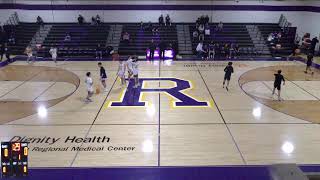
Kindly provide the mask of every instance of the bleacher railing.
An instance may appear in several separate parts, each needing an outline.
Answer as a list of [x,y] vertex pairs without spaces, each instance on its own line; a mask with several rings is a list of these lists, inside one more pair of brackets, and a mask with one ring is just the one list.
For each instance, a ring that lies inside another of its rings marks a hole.
[[6,21],[5,25],[14,25],[12,26],[17,25],[20,23],[19,18],[17,12],[15,12],[11,15],[10,15],[9,19]]

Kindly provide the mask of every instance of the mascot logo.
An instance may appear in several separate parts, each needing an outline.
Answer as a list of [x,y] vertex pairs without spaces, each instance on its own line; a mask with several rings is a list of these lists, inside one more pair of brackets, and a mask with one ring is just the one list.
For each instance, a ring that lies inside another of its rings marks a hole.
[[[176,107],[209,107],[211,103],[207,102],[203,102],[199,101],[183,92],[184,91],[192,88],[190,81],[180,79],[176,78],[143,78],[139,79],[139,81],[142,86],[143,87],[139,86],[138,88],[133,88],[134,84],[133,80],[129,82],[127,89],[122,97],[120,102],[112,102],[108,105],[111,107],[140,107],[147,106],[145,102],[141,101],[141,95],[144,93],[162,93],[166,94],[174,99],[173,106]],[[144,88],[143,84],[146,82],[152,82],[150,81],[157,82],[165,81],[167,82],[169,81],[175,83],[175,87],[169,88],[163,88],[159,87],[158,89],[148,89]]]

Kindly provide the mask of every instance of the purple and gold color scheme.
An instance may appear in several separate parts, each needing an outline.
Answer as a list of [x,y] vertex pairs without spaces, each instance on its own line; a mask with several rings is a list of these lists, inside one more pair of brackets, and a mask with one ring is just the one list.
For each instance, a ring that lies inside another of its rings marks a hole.
[[[110,106],[113,107],[124,107],[129,106],[127,107],[138,106],[146,106],[146,102],[142,102],[141,99],[141,95],[144,93],[164,93],[172,97],[177,101],[173,103],[173,107],[208,107],[209,103],[208,102],[204,102],[198,101],[192,97],[186,95],[183,91],[187,90],[192,88],[191,84],[189,81],[176,78],[141,78],[140,77],[139,82],[142,86],[137,87],[139,88],[134,88],[134,82],[131,80],[123,97],[121,102],[111,102]],[[175,83],[175,87],[166,89],[162,88],[156,89],[145,89],[143,86],[146,81],[154,81],[158,82],[165,81],[170,81]]]

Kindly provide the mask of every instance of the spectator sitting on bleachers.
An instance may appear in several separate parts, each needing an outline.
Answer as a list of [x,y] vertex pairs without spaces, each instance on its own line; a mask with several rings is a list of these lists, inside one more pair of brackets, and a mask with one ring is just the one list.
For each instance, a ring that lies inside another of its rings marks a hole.
[[38,16],[36,22],[38,25],[43,26],[44,24],[44,22],[40,16]]
[[275,44],[275,45],[271,47],[272,52],[271,52],[273,57],[278,57],[279,55],[279,53],[282,47],[281,44]]
[[140,23],[140,29],[144,30],[142,29],[144,29],[144,24],[142,20]]
[[223,24],[221,20],[217,26],[217,31],[222,31],[223,29]]
[[205,26],[205,36],[210,36],[211,32],[210,34],[210,27],[207,23]]
[[124,41],[127,45],[130,41],[130,34],[127,32],[125,32],[122,37],[123,43]]
[[98,44],[96,48],[96,59],[102,59],[103,55],[103,50],[100,44]]
[[159,24],[159,26],[165,25],[164,20],[164,18],[162,14],[161,15],[158,20]]
[[200,32],[199,35],[199,41],[204,41],[205,39],[205,37],[204,32]]
[[276,36],[277,36],[278,39],[281,39],[282,37],[282,32],[278,32]]
[[272,42],[274,38],[274,34],[272,33],[271,32],[268,36],[267,40],[268,42]]
[[203,52],[204,54],[203,46],[203,42],[199,42],[196,48],[197,56],[199,58],[203,58]]
[[166,18],[166,22],[165,25],[167,26],[171,26],[171,19],[169,15],[167,14]]
[[111,46],[107,46],[106,49],[106,55],[109,56],[113,54],[114,52],[114,48]]
[[78,22],[79,24],[83,24],[84,23],[84,19],[82,15],[79,15],[78,18]]
[[198,29],[199,33],[199,41],[204,41],[204,26],[205,25],[201,24]]
[[201,24],[198,28],[199,33],[203,33],[205,28],[203,24]]
[[66,42],[71,41],[71,35],[68,33],[66,33],[64,40],[64,41],[68,41]]

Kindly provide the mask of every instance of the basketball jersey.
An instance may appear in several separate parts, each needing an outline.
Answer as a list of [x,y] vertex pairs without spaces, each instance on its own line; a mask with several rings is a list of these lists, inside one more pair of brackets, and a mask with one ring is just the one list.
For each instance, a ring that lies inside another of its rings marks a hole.
[[86,77],[85,82],[86,83],[87,91],[91,92],[95,91],[93,89],[93,81],[91,77]]
[[275,78],[274,84],[279,85],[280,85],[282,81],[285,81],[284,76],[280,74],[274,74]]
[[106,72],[104,67],[100,67],[100,77],[103,79],[107,78]]
[[231,75],[234,71],[232,66],[229,65],[225,67],[224,72],[225,72],[225,76],[231,76]]
[[127,63],[128,69],[128,70],[132,72],[133,70],[133,59],[129,58],[131,59],[128,59],[126,63]]
[[136,62],[132,62],[132,70],[134,75],[138,75],[139,71],[138,72],[138,67],[139,65],[137,61]]

